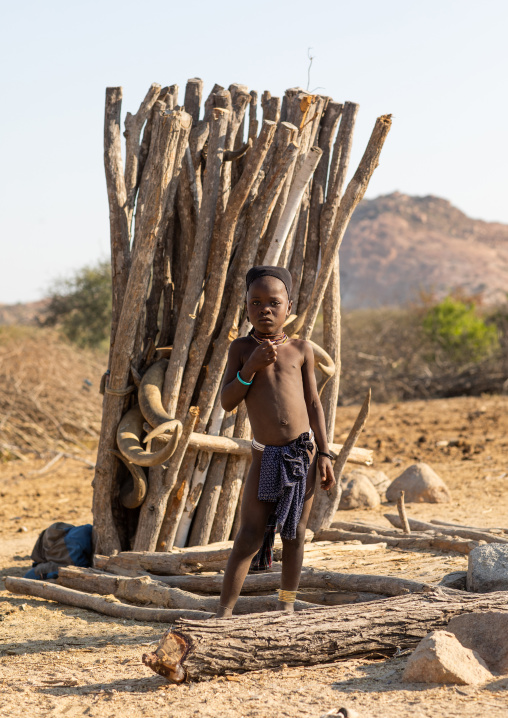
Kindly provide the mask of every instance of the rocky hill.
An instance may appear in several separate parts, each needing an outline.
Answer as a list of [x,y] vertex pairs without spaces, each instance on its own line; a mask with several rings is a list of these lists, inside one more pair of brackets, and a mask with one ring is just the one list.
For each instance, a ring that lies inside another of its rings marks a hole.
[[341,268],[343,304],[348,308],[400,305],[417,300],[421,291],[430,292],[440,297],[459,287],[469,294],[481,293],[485,303],[505,302],[508,289],[508,225],[472,219],[443,199],[434,196],[416,197],[405,195],[398,192],[371,200],[364,200],[354,213],[341,247]]
[[[493,304],[505,301],[508,290],[508,225],[471,219],[448,201],[434,196],[416,197],[397,192],[371,200],[364,200],[355,211],[343,241],[341,249],[341,287],[344,308],[359,308],[403,305],[418,300],[422,291],[433,293],[438,299],[458,287],[468,294],[481,294],[485,303]],[[48,303],[48,299],[25,304],[0,305],[0,324],[39,324]]]

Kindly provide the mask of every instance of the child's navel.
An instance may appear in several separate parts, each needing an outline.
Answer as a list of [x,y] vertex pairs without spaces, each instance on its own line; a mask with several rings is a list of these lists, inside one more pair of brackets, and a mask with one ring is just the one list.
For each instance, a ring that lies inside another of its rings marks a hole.
[[288,420],[287,420],[283,418],[283,419],[280,420],[281,425],[285,426],[288,425]]

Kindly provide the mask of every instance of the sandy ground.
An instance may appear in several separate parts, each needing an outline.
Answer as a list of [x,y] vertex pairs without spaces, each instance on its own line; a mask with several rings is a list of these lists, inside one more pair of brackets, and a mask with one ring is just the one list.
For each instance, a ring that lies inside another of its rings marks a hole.
[[[294,667],[223,677],[204,683],[172,687],[140,663],[141,654],[165,629],[159,624],[120,621],[89,612],[7,593],[0,585],[0,715],[25,716],[27,711],[38,716],[176,716],[186,718],[193,716],[318,717],[332,708],[353,707],[363,716],[477,716],[482,713],[494,717],[508,715],[508,678],[499,678],[484,687],[408,685],[399,681],[407,656],[385,660],[372,658],[344,661],[310,668]],[[508,397],[484,397],[374,405],[368,427],[360,443],[375,450],[376,466],[393,478],[415,460],[427,461],[444,478],[452,493],[451,505],[408,505],[409,516],[422,519],[439,518],[482,526],[508,526]],[[90,522],[92,469],[71,459],[60,461],[47,475],[31,475],[45,463],[39,460],[15,461],[0,465],[0,574],[20,576],[30,567],[29,554],[40,530],[59,519],[77,524]],[[395,550],[345,551],[330,547],[319,556],[305,560],[315,566],[357,573],[381,573],[437,581],[451,570],[464,570],[468,562],[465,556]],[[341,512],[340,518],[388,524],[382,514],[393,509],[384,504],[379,510]],[[342,439],[359,407],[340,409],[337,424],[337,441]],[[454,446],[435,447],[442,440],[453,440]]]

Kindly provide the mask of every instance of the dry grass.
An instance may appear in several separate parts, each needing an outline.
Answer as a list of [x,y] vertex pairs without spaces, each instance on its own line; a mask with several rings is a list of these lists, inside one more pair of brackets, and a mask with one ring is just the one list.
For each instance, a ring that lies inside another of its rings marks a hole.
[[82,350],[62,341],[55,331],[30,327],[0,327],[0,382],[2,389],[0,396],[0,459],[22,458],[29,454],[50,459],[52,454],[63,452],[80,455],[96,445],[100,429],[101,396],[98,390],[101,375],[106,368],[107,356]]

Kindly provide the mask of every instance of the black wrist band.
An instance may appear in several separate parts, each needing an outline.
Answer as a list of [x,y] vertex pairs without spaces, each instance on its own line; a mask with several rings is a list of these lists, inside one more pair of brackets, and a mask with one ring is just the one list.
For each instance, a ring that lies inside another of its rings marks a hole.
[[334,458],[334,456],[329,453],[322,451],[317,450],[319,451],[317,452],[318,456],[323,456],[327,457],[331,460],[335,459]]

